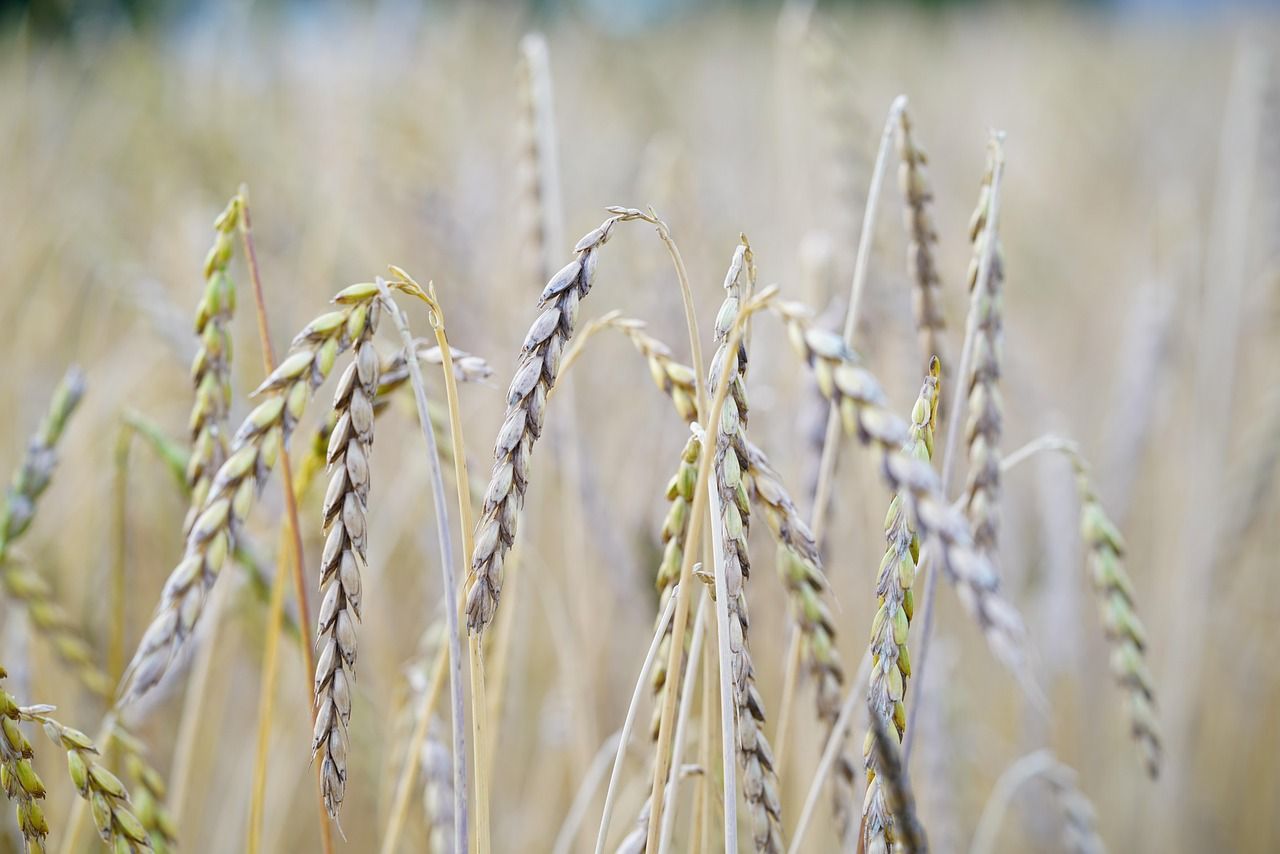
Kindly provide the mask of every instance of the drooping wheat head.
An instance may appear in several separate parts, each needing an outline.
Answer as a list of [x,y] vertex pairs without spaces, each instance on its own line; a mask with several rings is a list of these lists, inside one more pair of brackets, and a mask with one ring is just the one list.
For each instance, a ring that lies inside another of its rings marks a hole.
[[6,595],[25,606],[32,622],[42,636],[49,641],[59,658],[69,666],[83,685],[99,697],[110,697],[112,682],[95,658],[92,647],[77,624],[55,598],[49,582],[35,569],[9,556],[9,546],[24,534],[31,523],[39,500],[51,481],[57,462],[56,447],[85,390],[84,376],[77,367],[68,371],[54,391],[49,408],[36,432],[29,441],[23,462],[15,474],[6,498],[0,529],[0,575]]
[[195,396],[189,422],[191,449],[186,472],[187,482],[191,492],[191,503],[184,524],[184,533],[189,532],[208,496],[214,477],[227,455],[226,425],[232,400],[230,369],[232,346],[229,325],[235,309],[236,289],[227,271],[239,222],[241,198],[237,194],[214,222],[215,237],[204,263],[205,286],[196,313],[195,330],[199,344],[190,370]]
[[373,317],[363,325],[354,341],[354,357],[338,382],[332,410],[339,416],[330,438],[327,461],[332,474],[323,505],[323,524],[326,536],[320,567],[322,597],[317,626],[318,654],[315,676],[315,701],[317,713],[312,742],[313,757],[320,757],[323,795],[330,816],[336,818],[344,796],[346,779],[347,726],[351,715],[352,684],[357,653],[356,622],[360,619],[361,569],[367,560],[367,505],[370,482],[370,461],[374,424],[374,400],[378,386],[379,356],[372,342],[378,303],[374,303]]
[[148,763],[143,753],[143,746],[119,727],[118,723],[112,734],[113,739],[124,748],[126,769],[133,784],[133,811],[146,831],[153,850],[158,854],[176,851],[178,835],[174,819],[166,807],[167,786],[161,774]]
[[594,277],[598,249],[606,243],[621,216],[612,216],[582,238],[575,246],[576,257],[552,277],[544,289],[538,303],[541,312],[524,338],[519,361],[508,391],[506,416],[495,443],[495,460],[477,528],[467,596],[468,627],[473,632],[482,632],[494,616],[501,590],[503,561],[515,538],[518,517],[528,485],[530,455],[542,430],[547,394],[555,384],[564,347],[573,336],[580,300],[589,293]]
[[[806,667],[814,681],[816,716],[824,724],[827,738],[835,727],[840,711],[845,675],[838,650],[835,623],[828,600],[830,591],[817,545],[781,478],[760,448],[748,442],[748,489],[753,502],[761,508],[770,531],[778,545],[777,570],[790,598],[792,615],[801,634]],[[851,829],[851,806],[856,768],[845,747],[846,729],[841,735],[841,746],[833,773],[833,801],[838,832],[843,839]]]
[[1151,778],[1158,777],[1162,756],[1162,735],[1155,709],[1155,691],[1152,677],[1144,657],[1148,635],[1133,606],[1136,600],[1132,583],[1124,567],[1125,543],[1119,531],[1106,513],[1092,486],[1087,462],[1071,445],[1065,449],[1072,462],[1081,503],[1081,536],[1088,550],[1092,582],[1106,634],[1112,648],[1110,666],[1117,681],[1128,693],[1128,708],[1132,735],[1141,748],[1144,767]]
[[[1001,467],[1000,443],[1003,431],[1003,406],[999,389],[1003,343],[1003,256],[998,234],[988,227],[988,215],[992,199],[992,183],[997,165],[1003,154],[999,137],[993,135],[978,203],[970,221],[970,233],[973,249],[966,280],[971,294],[974,330],[971,374],[960,381],[967,383],[968,400],[965,433],[969,462],[963,502],[973,531],[974,545],[994,562],[998,546]],[[986,277],[982,282],[982,258],[987,251],[987,240],[995,241]]]
[[1044,775],[1052,790],[1063,817],[1062,840],[1063,849],[1070,854],[1105,854],[1106,847],[1098,831],[1096,811],[1089,799],[1077,788],[1075,771],[1063,763],[1058,763]]
[[792,346],[815,374],[822,394],[838,406],[844,428],[864,444],[874,447],[882,458],[881,472],[891,490],[900,493],[922,543],[937,539],[941,569],[955,587],[964,606],[982,630],[994,655],[1030,688],[1031,683],[1025,666],[1024,627],[1017,610],[1000,594],[998,578],[989,560],[975,548],[966,518],[945,499],[938,477],[929,463],[905,455],[901,449],[909,437],[909,425],[885,408],[885,396],[876,377],[858,363],[858,359],[839,336],[813,327],[810,310],[797,303],[775,302],[773,308],[787,326]]
[[168,669],[181,645],[189,638],[203,610],[204,604],[255,500],[287,442],[313,391],[327,378],[336,360],[376,321],[378,289],[372,282],[349,286],[333,298],[339,308],[313,319],[294,340],[290,353],[254,393],[266,398],[246,417],[233,438],[229,456],[215,476],[205,505],[187,536],[184,556],[165,584],[157,610],[128,668],[119,703],[123,704],[140,697],[156,685]]
[[942,287],[935,254],[938,238],[932,213],[933,193],[928,177],[926,154],[914,138],[909,113],[904,109],[899,112],[897,143],[900,160],[898,176],[904,203],[904,223],[908,239],[907,266],[913,289],[912,301],[918,337],[922,369],[926,369],[935,355],[946,367],[947,357],[945,345],[945,315],[941,301]]
[[[32,766],[34,750],[19,726],[21,718],[17,701],[0,686],[0,787],[9,799],[15,802],[18,827],[22,834],[27,854],[43,854],[44,841],[49,829],[40,801],[45,798],[45,785]],[[8,676],[0,665],[0,681]]]
[[[910,624],[914,611],[914,581],[920,557],[920,541],[905,507],[904,496],[900,493],[891,500],[885,524],[886,550],[877,575],[876,592],[880,604],[873,620],[870,647],[872,662],[868,699],[873,719],[884,718],[892,721],[897,739],[901,740],[906,728],[905,693],[911,670],[907,643]],[[932,457],[934,415],[939,394],[940,362],[934,358],[912,411],[908,438],[901,451],[909,458],[929,463]],[[864,826],[868,847],[874,841],[890,847],[897,834],[884,790],[875,776],[873,757],[874,735],[869,730],[863,750],[869,788],[864,801]]]

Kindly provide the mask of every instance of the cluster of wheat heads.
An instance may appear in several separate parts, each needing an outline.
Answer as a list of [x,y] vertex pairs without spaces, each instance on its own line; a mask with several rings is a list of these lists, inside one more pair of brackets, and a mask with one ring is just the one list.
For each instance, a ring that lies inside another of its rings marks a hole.
[[[572,260],[548,279],[516,360],[477,523],[473,527],[454,383],[488,377],[488,363],[447,345],[438,300],[395,269],[392,282],[352,284],[333,297],[336,308],[311,320],[250,396],[256,403],[233,433],[226,427],[232,409],[230,320],[236,297],[229,274],[236,237],[246,237],[247,202],[237,195],[217,220],[196,321],[198,349],[184,482],[190,496],[182,552],[118,688],[44,581],[10,559],[7,545],[25,532],[53,470],[53,449],[80,394],[74,377],[60,390],[11,490],[0,534],[0,562],[7,595],[24,604],[80,679],[122,713],[176,669],[226,564],[245,552],[255,500],[283,457],[312,398],[348,351],[329,413],[302,453],[310,453],[290,491],[304,498],[312,475],[326,465],[331,477],[319,507],[325,537],[317,568],[320,591],[310,692],[314,713],[311,746],[325,813],[337,820],[349,781],[350,725],[368,544],[372,450],[376,418],[398,386],[413,383],[424,432],[449,431],[454,441],[430,454],[436,476],[442,463],[455,465],[467,579],[455,597],[446,583],[445,613],[464,615],[471,644],[473,753],[460,736],[461,703],[449,709],[455,738],[446,744],[431,724],[447,672],[454,690],[463,690],[456,672],[439,665],[422,695],[406,774],[423,776],[436,846],[456,833],[465,848],[469,819],[475,818],[476,848],[486,850],[495,709],[474,699],[484,688],[479,656],[503,652],[489,631],[498,614],[504,574],[533,474],[533,457],[557,382],[590,336],[577,330],[580,303],[591,292],[601,251],[621,222],[652,224],[672,257],[688,313],[692,365],[685,365],[639,321],[609,314],[586,330],[617,329],[634,344],[689,435],[674,463],[662,528],[654,647],[641,677],[651,686],[651,786],[627,850],[665,850],[676,808],[700,654],[690,632],[691,598],[703,583],[715,600],[717,644],[707,644],[705,673],[720,673],[720,709],[705,698],[697,712],[706,757],[713,725],[719,726],[724,840],[734,848],[741,798],[746,836],[757,851],[779,852],[802,844],[806,818],[789,832],[766,698],[757,678],[749,600],[770,596],[786,605],[814,695],[816,729],[833,758],[831,773],[837,835],[847,840],[858,826],[865,850],[923,851],[928,839],[914,808],[906,769],[911,747],[908,697],[930,640],[928,620],[916,620],[919,581],[948,580],[998,658],[1034,693],[1027,632],[997,573],[1001,476],[1013,462],[1000,456],[1004,258],[1000,255],[998,206],[1003,154],[995,142],[973,221],[968,314],[959,364],[945,365],[944,291],[922,154],[903,103],[891,114],[896,131],[918,331],[928,370],[908,418],[898,412],[848,339],[818,326],[810,308],[756,287],[756,260],[747,240],[735,245],[715,323],[703,331],[692,313],[688,277],[669,230],[654,213],[619,207],[574,246]],[[846,433],[873,452],[888,492],[883,559],[865,587],[878,604],[869,631],[869,676],[850,679],[841,658],[840,639],[866,630],[847,626],[829,593],[828,566],[854,562],[850,554],[824,560],[813,533],[754,430],[755,420],[774,417],[766,407],[749,418],[748,330],[757,316],[772,313]],[[55,721],[46,706],[22,707],[6,693],[0,697],[0,770],[28,849],[40,850],[49,827],[22,724],[38,723],[67,754],[72,779],[105,841],[124,850],[171,844],[180,832],[161,811],[166,788],[123,735],[135,796],[97,758],[96,741]],[[1072,452],[1082,503],[1082,527],[1118,679],[1127,693],[1135,733],[1152,776],[1158,771],[1161,741],[1134,589],[1123,569],[1124,542],[1102,510],[1081,457]],[[381,315],[395,309],[390,291],[427,300],[438,343],[415,342],[385,359],[375,345]],[[750,580],[752,511],[776,540],[779,584]],[[866,700],[865,791],[845,745],[853,725],[846,696]],[[1094,843],[1089,814],[1065,772],[1057,776],[1071,832]],[[704,759],[696,775],[696,833],[714,826],[713,770]],[[446,376],[448,411],[430,410],[422,393],[419,361],[439,367]],[[457,669],[461,656],[456,627],[433,654]],[[968,474],[959,495],[952,494],[950,470],[963,464]],[[703,365],[699,342],[708,330],[715,350]],[[940,425],[950,430],[945,449],[934,445]],[[436,500],[441,520],[454,512]]]

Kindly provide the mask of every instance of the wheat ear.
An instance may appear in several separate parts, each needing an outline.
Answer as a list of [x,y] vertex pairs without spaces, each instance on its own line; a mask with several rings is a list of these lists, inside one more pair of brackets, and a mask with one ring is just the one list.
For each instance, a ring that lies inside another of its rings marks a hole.
[[[367,563],[367,509],[374,424],[373,403],[378,384],[379,357],[371,339],[376,327],[372,319],[362,324],[354,342],[354,356],[338,383],[332,408],[338,419],[330,437],[327,457],[331,478],[325,497],[322,516],[326,538],[320,566],[322,595],[317,627],[317,660],[314,680],[316,715],[312,744],[313,759],[320,756],[322,786],[326,810],[335,820],[344,796],[347,774],[346,759],[354,670],[357,654],[356,622],[360,619],[361,589],[361,567]],[[370,314],[377,314],[376,302]]]
[[871,707],[870,714],[873,764],[878,785],[867,789],[867,802],[874,797],[882,797],[891,817],[892,834],[881,834],[869,840],[866,846],[867,854],[889,854],[894,851],[903,854],[927,854],[928,848],[925,832],[916,814],[914,798],[908,777],[906,765],[899,747],[900,729]]
[[37,572],[10,557],[10,545],[25,533],[32,521],[39,501],[51,481],[57,462],[56,447],[85,390],[84,375],[74,366],[66,374],[55,389],[47,412],[28,444],[27,451],[8,491],[0,524],[0,576],[6,594],[26,608],[34,625],[51,643],[58,657],[72,669],[81,683],[97,696],[110,697],[113,682],[94,658],[92,647],[74,621],[57,601],[47,580]]
[[191,449],[185,476],[191,493],[191,502],[184,524],[184,533],[189,533],[205,503],[215,476],[227,456],[227,443],[224,433],[232,399],[230,369],[232,348],[229,325],[235,309],[236,289],[227,269],[232,254],[241,211],[241,197],[236,195],[214,222],[215,237],[204,263],[205,287],[196,312],[195,330],[199,344],[190,370],[195,394],[189,422]]
[[158,854],[166,854],[176,849],[178,833],[176,824],[172,815],[165,806],[167,795],[167,786],[162,775],[148,763],[143,753],[143,745],[130,735],[117,723],[112,732],[112,739],[121,746],[125,755],[125,767],[134,784],[133,811],[147,833],[152,849]]
[[316,318],[295,337],[291,352],[253,394],[266,397],[244,420],[233,439],[228,459],[218,470],[205,505],[187,537],[184,556],[167,580],[156,612],[127,671],[119,703],[134,701],[154,687],[168,670],[178,649],[189,637],[202,612],[206,598],[236,540],[253,503],[285,446],[313,391],[327,378],[338,355],[351,347],[368,326],[376,322],[377,285],[368,283],[352,285],[334,296],[339,308]]
[[[885,523],[887,547],[877,575],[876,590],[880,605],[873,620],[870,647],[873,664],[870,677],[868,701],[873,720],[892,720],[899,742],[906,728],[905,693],[911,670],[907,642],[910,623],[914,613],[914,581],[920,557],[920,541],[905,508],[903,495],[899,493],[891,501]],[[934,358],[912,411],[909,436],[902,448],[903,455],[927,464],[931,460],[934,442],[933,432],[939,389],[940,362]],[[891,810],[884,789],[875,776],[873,758],[874,734],[869,731],[863,748],[869,788],[864,801],[863,825],[868,847],[875,843],[889,847],[896,836]]]
[[[992,186],[998,161],[1003,155],[998,138],[993,138],[989,146],[988,162],[981,186],[979,200],[970,222],[970,237],[973,247],[967,278],[971,299],[974,329],[971,372],[961,380],[967,383],[968,404],[965,431],[969,465],[963,501],[973,532],[975,546],[994,562],[998,545],[1000,486],[1000,443],[1003,431],[1003,406],[999,389],[1003,344],[1003,254],[997,229],[987,227],[992,201]],[[987,253],[987,241],[993,241],[985,271],[981,260]]]
[[1129,694],[1128,710],[1132,735],[1140,746],[1144,767],[1151,779],[1158,777],[1163,753],[1163,738],[1156,714],[1154,683],[1145,659],[1147,640],[1145,628],[1136,614],[1134,588],[1124,567],[1125,544],[1122,535],[1101,504],[1091,482],[1089,465],[1073,441],[1046,434],[1010,454],[1003,464],[1005,473],[1040,452],[1055,452],[1064,455],[1071,462],[1081,505],[1081,537],[1089,553],[1090,575],[1106,635],[1112,646],[1110,666],[1117,681]]
[[1074,470],[1081,503],[1081,536],[1089,552],[1092,582],[1106,634],[1112,646],[1111,669],[1120,686],[1128,692],[1131,733],[1141,748],[1144,767],[1151,778],[1158,778],[1162,754],[1162,735],[1155,711],[1155,689],[1144,655],[1147,643],[1146,632],[1134,609],[1135,597],[1133,586],[1124,567],[1125,544],[1122,536],[1103,508],[1092,486],[1086,461],[1074,448],[1068,452]]
[[496,610],[502,583],[502,563],[515,538],[518,515],[528,485],[529,457],[542,429],[547,395],[556,380],[564,347],[573,336],[580,300],[589,293],[594,277],[598,249],[606,243],[621,216],[613,215],[578,241],[574,250],[577,256],[550,279],[538,300],[541,312],[524,338],[521,355],[507,395],[508,410],[495,444],[495,460],[477,528],[467,596],[468,629],[479,634],[490,623]]
[[898,176],[904,203],[903,217],[908,240],[907,253],[907,267],[912,286],[912,300],[922,365],[926,368],[935,356],[945,364],[947,360],[945,349],[945,316],[940,301],[942,287],[935,256],[938,238],[932,214],[933,192],[927,175],[927,156],[912,134],[912,125],[908,111],[904,108],[898,114],[897,146],[900,160]]
[[1009,765],[998,779],[980,815],[970,848],[970,854],[992,854],[996,849],[997,838],[1011,799],[1023,785],[1039,777],[1048,784],[1063,815],[1062,848],[1071,854],[1105,854],[1106,848],[1096,828],[1096,812],[1087,797],[1077,789],[1074,770],[1057,760],[1049,750],[1041,749],[1022,757]]
[[752,265],[751,249],[745,238],[735,252],[724,282],[726,297],[716,318],[715,337],[719,345],[711,361],[709,387],[712,391],[726,361],[735,360],[736,366],[729,369],[729,387],[723,410],[716,427],[713,468],[716,491],[712,519],[718,522],[717,535],[718,542],[716,576],[717,593],[727,607],[733,695],[737,710],[737,751],[744,775],[742,790],[751,813],[752,832],[756,851],[782,851],[781,804],[772,751],[763,730],[765,715],[763,701],[757,689],[748,638],[749,623],[744,583],[750,574],[750,558],[747,544],[750,504],[744,475],[750,464],[746,435],[748,407],[745,385],[747,358],[745,342],[730,350],[729,334],[739,314],[742,298],[742,274]]
[[[16,700],[0,686],[0,787],[9,799],[16,803],[17,820],[27,854],[44,854],[44,844],[49,828],[43,809],[39,802],[45,798],[45,785],[33,767],[34,750],[19,726],[21,716]],[[0,680],[7,677],[6,671],[0,665]]]
[[935,537],[939,544],[942,570],[955,587],[964,606],[982,630],[994,655],[1022,680],[1032,695],[1038,697],[1025,666],[1024,626],[1015,608],[1000,595],[998,578],[989,560],[975,549],[966,519],[945,499],[937,476],[930,465],[900,451],[909,436],[908,424],[885,408],[885,396],[876,377],[860,365],[857,358],[839,336],[812,327],[810,310],[797,303],[776,302],[773,307],[787,327],[792,346],[815,374],[822,394],[837,405],[846,432],[856,435],[861,443],[875,447],[882,457],[881,473],[891,489],[902,494],[908,511],[922,542]]

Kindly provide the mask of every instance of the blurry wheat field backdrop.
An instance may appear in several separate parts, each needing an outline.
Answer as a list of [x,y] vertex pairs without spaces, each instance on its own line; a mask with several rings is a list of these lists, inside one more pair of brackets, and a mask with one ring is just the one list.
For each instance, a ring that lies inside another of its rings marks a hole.
[[[969,226],[994,129],[1004,131],[998,226],[1003,261],[1002,452],[1049,433],[1074,440],[1089,466],[1095,502],[1121,530],[1165,745],[1160,777],[1147,779],[1092,588],[1071,459],[1049,452],[1005,472],[998,504],[1000,589],[1025,622],[1026,670],[1046,700],[1043,709],[995,657],[950,584],[940,577],[928,669],[905,689],[914,720],[908,777],[933,851],[968,851],[996,781],[1020,758],[1044,749],[1070,768],[1110,851],[1270,851],[1280,847],[1280,669],[1279,492],[1280,220],[1280,24],[1275,17],[1175,20],[982,5],[931,15],[888,7],[712,6],[623,34],[572,14],[550,20],[484,7],[454,10],[390,3],[310,13],[214,6],[171,29],[47,41],[11,20],[0,33],[0,309],[4,322],[0,461],[16,473],[66,368],[83,369],[85,394],[58,443],[56,471],[0,571],[34,573],[65,612],[51,623],[9,585],[0,588],[0,686],[21,705],[53,704],[22,724],[44,786],[49,850],[97,850],[92,816],[73,817],[78,795],[39,715],[98,738],[114,691],[89,691],[83,674],[99,668],[114,680],[135,652],[183,550],[188,500],[165,461],[121,425],[141,415],[187,453],[196,318],[216,216],[245,183],[275,355],[345,287],[402,268],[437,294],[452,345],[487,360],[493,376],[457,387],[477,520],[513,373],[544,285],[615,205],[657,212],[686,261],[708,366],[728,267],[745,234],[756,287],[816,308],[815,326],[840,334],[884,116],[906,94],[912,137],[926,152],[945,333],[942,415],[949,422],[968,310]],[[592,850],[619,731],[655,628],[668,485],[691,434],[623,333],[583,330],[610,310],[637,319],[684,364],[692,358],[676,274],[651,223],[618,221],[593,254],[594,283],[578,309],[582,356],[560,375],[532,458],[522,519],[496,623],[510,638],[502,672],[489,668],[492,851]],[[367,519],[337,509],[340,524],[368,529],[354,681],[324,690],[351,693],[339,851],[383,846],[404,762],[420,763],[397,848],[451,850],[441,814],[452,810],[448,678],[422,756],[408,756],[418,703],[447,632],[431,471],[410,391],[391,396],[371,448],[357,429],[338,461],[368,457]],[[169,784],[168,807],[181,851],[243,851],[250,828],[269,594],[228,561],[194,632],[157,686],[121,712],[135,747],[98,745],[143,810],[125,754],[140,752]],[[857,672],[872,630],[890,499],[881,457],[843,433],[821,552],[845,695],[866,692]],[[853,346],[884,388],[884,407],[909,425],[922,383],[897,151],[891,148]],[[750,321],[749,432],[808,519],[827,409],[783,325],[763,309]],[[320,850],[307,669],[293,627],[280,635],[261,830],[262,851]],[[766,513],[756,505],[750,529],[750,659],[773,747],[794,622]],[[722,843],[715,617],[711,612],[684,753],[673,850],[690,850],[696,812],[714,849]],[[1063,820],[1079,818],[1057,770],[1017,787],[986,851],[1063,851]],[[521,38],[546,32],[561,214],[539,226]],[[815,674],[800,673],[778,780],[782,835],[789,844],[828,734],[814,713]],[[265,375],[248,269],[238,241],[225,268],[238,293],[229,321],[230,439]],[[651,700],[644,690],[619,781],[607,847],[630,833],[652,782]],[[271,586],[288,514],[276,470],[240,531]],[[319,483],[298,501],[313,645],[325,540]],[[317,391],[291,442],[294,477],[332,400],[332,382]],[[824,790],[802,850],[841,850]],[[451,464],[444,465],[457,585],[469,585]],[[60,659],[57,625],[88,640],[86,670]],[[397,295],[416,336],[433,337],[426,306]],[[372,389],[359,371],[344,387],[354,424]],[[385,362],[401,344],[386,310],[374,341]],[[24,850],[9,804],[0,820],[0,851]],[[421,365],[433,405],[447,400],[438,364]],[[868,718],[858,703],[846,749],[859,758]],[[962,438],[948,500],[963,494],[969,444]],[[741,850],[752,849],[751,803],[739,803]],[[861,816],[864,771],[857,757],[849,809]],[[288,624],[299,616],[291,580],[283,586]],[[435,425],[442,452],[451,445],[448,418]],[[705,587],[691,579],[689,620]],[[948,423],[931,440],[940,458]]]

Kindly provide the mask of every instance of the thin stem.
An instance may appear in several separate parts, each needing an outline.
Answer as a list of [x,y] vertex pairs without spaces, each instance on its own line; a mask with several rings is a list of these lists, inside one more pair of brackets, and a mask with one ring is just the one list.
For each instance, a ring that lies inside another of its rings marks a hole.
[[251,798],[247,848],[249,854],[257,854],[261,849],[262,824],[264,819],[271,728],[275,704],[275,688],[278,671],[280,639],[288,572],[285,562],[287,551],[285,539],[289,534],[281,530],[276,572],[271,588],[271,595],[267,619],[263,669],[260,680],[259,708],[256,756]]
[[869,676],[871,664],[869,648],[864,654],[855,679],[827,740],[824,750],[810,786],[799,820],[793,833],[788,854],[796,854],[799,850],[816,806],[819,794],[834,765],[841,748],[841,742],[860,699],[865,698],[866,694],[864,687]]
[[415,783],[420,754],[429,732],[430,718],[442,689],[447,665],[449,661],[447,646],[441,645],[433,664],[429,686],[424,693],[416,713],[415,727],[404,755],[402,770],[397,782],[391,812],[380,850],[382,854],[393,854],[396,850],[407,812],[409,797]]
[[[895,128],[907,104],[907,97],[901,94],[892,103],[884,125],[865,205],[849,299],[842,334],[844,342],[851,346],[855,335],[866,282],[880,199]],[[810,520],[810,525],[815,541],[822,544],[833,484],[839,444],[840,424],[838,408],[833,404],[829,408]],[[802,633],[793,630],[789,642],[784,679],[784,690],[779,708],[778,723],[774,744],[779,775],[783,773],[799,669],[801,661]]]
[[[718,640],[722,765],[724,800],[724,834],[726,851],[737,851],[736,722],[735,715],[737,708],[733,682],[727,587],[726,579],[721,497],[718,488],[711,488],[710,501],[716,607],[717,636]],[[729,383],[727,369],[719,379],[718,386],[722,388]],[[714,453],[711,448],[706,448],[703,457],[713,457]],[[725,366],[733,365],[737,360],[726,357]],[[731,346],[727,352],[736,353],[736,346]]]
[[125,667],[125,641],[127,609],[126,591],[128,547],[128,472],[134,430],[125,424],[119,430],[115,452],[115,466],[113,490],[115,533],[113,560],[111,574],[111,630],[108,657],[108,675],[113,685],[118,684]]
[[1076,447],[1072,441],[1053,434],[1045,434],[1027,443],[1015,451],[1005,456],[1001,463],[1001,473],[1006,473],[1039,453],[1046,452],[1074,452]]
[[[406,318],[392,299],[385,279],[378,277],[377,283],[387,310],[400,333],[423,435],[427,445],[441,563],[441,570],[449,636],[450,664],[450,685],[453,745],[455,851],[467,850],[468,833],[465,726],[458,607],[458,594],[454,570],[454,554],[447,509],[447,501],[436,441],[415,343]],[[418,289],[418,293],[431,305],[431,322],[441,346],[443,366],[452,421],[457,406],[451,354],[443,329],[444,318],[438,303]],[[459,431],[454,430],[455,469],[461,489],[466,482]],[[479,790],[480,767],[477,763],[477,786]],[[463,529],[466,533],[471,527],[464,522]],[[464,548],[470,553],[470,544],[464,542]]]
[[606,793],[604,808],[595,846],[595,854],[603,854],[613,810],[615,797],[627,746],[647,683],[648,675],[656,658],[668,624],[675,606],[675,597],[669,597],[667,604],[656,627],[651,643],[641,667],[624,721]]
[[[265,375],[270,376],[277,363],[270,335],[266,304],[252,231],[252,224],[247,185],[241,185],[239,192],[240,206],[239,227],[253,293]],[[299,613],[299,626],[306,632],[311,625],[305,576],[305,558],[292,470],[289,453],[280,453],[280,461],[286,514],[293,552],[293,575]],[[333,847],[330,824],[324,804],[321,764],[315,764],[317,799],[320,816],[322,850],[327,854],[331,854]],[[306,703],[313,727],[316,717],[312,676],[314,669],[314,658],[311,643],[300,643],[303,657]]]
[[[979,315],[978,304],[985,294],[981,284],[989,278],[996,253],[1004,159],[1001,151],[997,148],[997,155],[993,163],[987,217],[976,281],[978,285],[973,288],[966,320],[966,330],[950,407],[945,410],[950,419],[942,462],[941,493],[946,498],[954,474],[956,462],[956,448],[963,419]],[[938,572],[933,565],[932,548],[927,547],[918,564],[917,579],[924,572],[923,603],[917,652],[913,654],[913,681],[922,686],[933,627]],[[921,703],[912,703],[908,712],[908,720],[903,742],[902,755],[904,766],[909,759],[914,741],[916,720]]]
[[224,584],[216,587],[211,593],[207,608],[208,617],[202,643],[198,650],[191,670],[176,737],[170,773],[169,804],[178,827],[184,826],[183,820],[196,749],[202,735],[201,716],[208,705],[206,699],[212,675],[213,663],[218,647],[217,639],[221,626],[222,613],[229,586]]
[[613,755],[622,736],[622,732],[618,731],[609,736],[600,747],[584,775],[570,807],[558,832],[551,850],[553,854],[569,854],[574,840],[591,801],[610,766],[609,759]]
[[1038,776],[1052,771],[1058,764],[1049,750],[1039,750],[1025,756],[1008,766],[997,781],[983,809],[971,843],[970,854],[989,854],[994,851],[997,837],[1009,804],[1013,796],[1022,785]]
[[685,690],[681,697],[675,732],[671,766],[664,808],[658,854],[669,850],[672,830],[675,818],[679,776],[681,772],[685,730],[693,706],[695,672],[701,659],[703,644],[706,632],[707,594],[705,589],[699,601],[684,678]]

